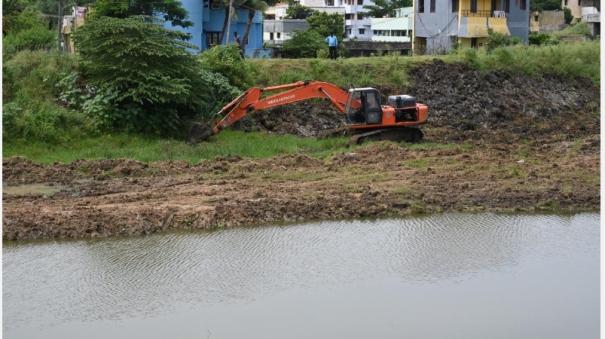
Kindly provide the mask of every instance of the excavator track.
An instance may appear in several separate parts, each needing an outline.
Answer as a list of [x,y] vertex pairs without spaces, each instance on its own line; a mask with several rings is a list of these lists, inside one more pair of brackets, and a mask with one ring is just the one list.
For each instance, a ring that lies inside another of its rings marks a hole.
[[423,134],[421,130],[417,128],[409,127],[402,127],[398,128],[380,129],[358,134],[351,137],[349,144],[360,144],[367,141],[372,141],[385,140],[396,141],[417,142],[423,139]]

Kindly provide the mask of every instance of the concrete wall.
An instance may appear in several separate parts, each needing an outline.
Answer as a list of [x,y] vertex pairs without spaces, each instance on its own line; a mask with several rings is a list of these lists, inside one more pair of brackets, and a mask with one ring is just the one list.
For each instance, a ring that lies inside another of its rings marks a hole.
[[541,12],[533,12],[530,18],[530,24],[532,32],[549,32],[556,31],[561,29],[565,26],[564,15],[563,11],[543,11]]

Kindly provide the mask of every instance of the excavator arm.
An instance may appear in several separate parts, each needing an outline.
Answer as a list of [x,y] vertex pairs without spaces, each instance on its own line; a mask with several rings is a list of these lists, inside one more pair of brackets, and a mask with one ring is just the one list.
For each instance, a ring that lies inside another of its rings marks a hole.
[[[316,81],[299,81],[294,83],[276,86],[262,88],[254,87],[249,89],[221,109],[216,115],[216,119],[212,127],[212,134],[217,134],[224,128],[229,126],[241,119],[249,113],[255,111],[268,109],[301,101],[316,98],[322,98],[330,100],[335,107],[341,112],[345,112],[345,108],[349,94],[345,91],[335,85],[329,83]],[[264,93],[281,90],[286,90],[282,92],[261,98]],[[356,108],[362,104],[357,100],[351,104]]]

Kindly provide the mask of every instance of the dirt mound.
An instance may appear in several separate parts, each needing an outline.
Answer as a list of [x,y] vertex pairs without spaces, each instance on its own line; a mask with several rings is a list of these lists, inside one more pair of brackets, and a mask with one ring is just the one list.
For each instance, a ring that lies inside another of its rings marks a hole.
[[66,183],[81,178],[92,177],[96,179],[105,179],[111,177],[121,177],[135,175],[140,175],[147,171],[148,165],[139,161],[128,159],[79,160],[73,162],[68,164],[56,163],[48,165],[41,164],[37,164],[23,157],[13,157],[3,160],[3,178],[4,182],[11,185],[44,182],[53,182]]
[[460,63],[449,64],[437,59],[411,70],[412,87],[408,91],[420,101],[429,105],[429,122],[431,126],[452,127],[459,130],[472,130],[480,128],[506,128],[518,133],[523,133],[533,129],[544,129],[551,122],[565,122],[573,124],[580,128],[593,126],[598,129],[598,116],[590,114],[599,110],[599,89],[587,78],[565,78],[553,75],[530,76],[499,71],[482,72]]
[[343,125],[345,121],[344,115],[336,110],[328,100],[312,100],[293,104],[264,111],[258,111],[254,113],[237,123],[234,127],[247,131],[262,130],[282,134],[293,134],[308,137],[317,136],[321,131],[336,128]]
[[[449,135],[446,139],[467,139],[477,137],[473,131],[488,132],[492,130],[505,131],[518,135],[556,133],[560,131],[569,135],[588,135],[598,131],[598,114],[593,114],[599,110],[599,89],[588,78],[569,78],[553,75],[539,75],[531,76],[501,71],[491,71],[483,72],[461,63],[447,63],[437,59],[417,66],[410,71],[411,88],[400,90],[386,89],[376,83],[376,87],[382,90],[384,96],[397,92],[414,95],[418,102],[429,104],[429,121],[424,129],[445,128],[454,131],[456,135]],[[339,127],[346,122],[344,115],[339,112],[326,100],[312,100],[264,111],[255,112],[236,124],[235,128],[246,130],[263,130],[275,133],[305,136],[316,136],[323,130]]]

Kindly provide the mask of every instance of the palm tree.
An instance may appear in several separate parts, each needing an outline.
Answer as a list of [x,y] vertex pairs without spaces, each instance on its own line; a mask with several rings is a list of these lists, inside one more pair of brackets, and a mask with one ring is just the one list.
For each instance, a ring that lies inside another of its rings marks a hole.
[[244,50],[248,42],[248,38],[251,26],[252,26],[252,22],[257,11],[265,12],[269,5],[267,2],[262,0],[246,0],[242,6],[248,9],[248,18],[244,34],[242,38],[241,45],[242,50]]
[[412,0],[374,0],[374,5],[365,5],[362,7],[368,10],[365,14],[365,16],[378,18],[387,17],[395,17],[395,10],[399,8],[408,7],[412,6]]

